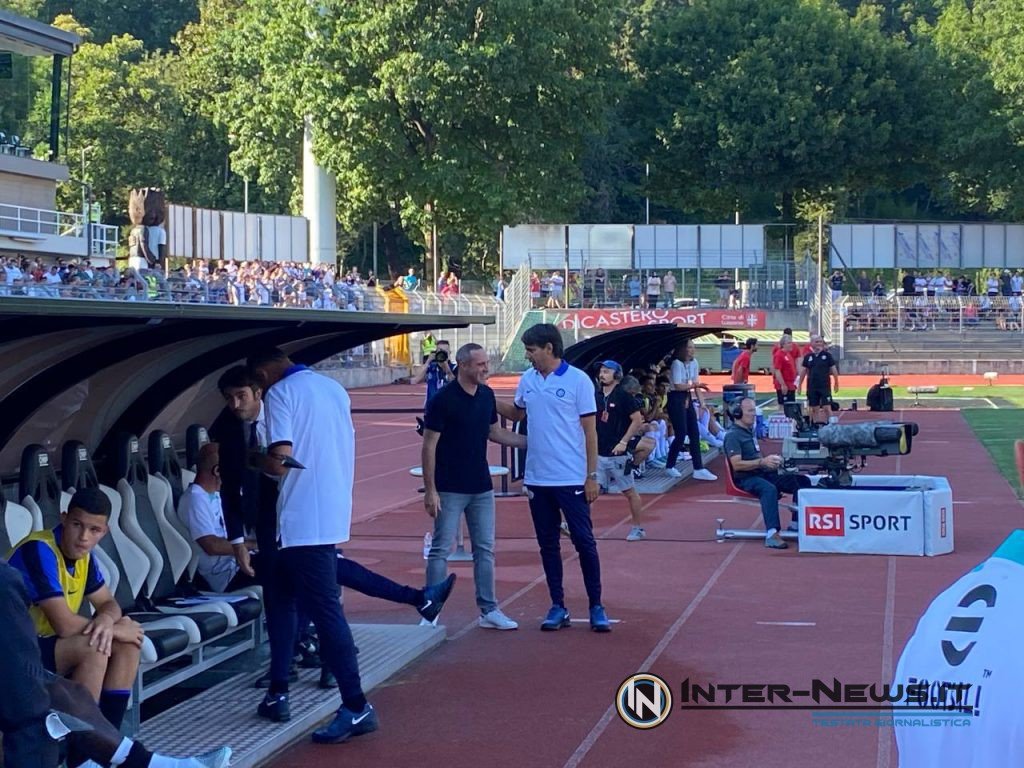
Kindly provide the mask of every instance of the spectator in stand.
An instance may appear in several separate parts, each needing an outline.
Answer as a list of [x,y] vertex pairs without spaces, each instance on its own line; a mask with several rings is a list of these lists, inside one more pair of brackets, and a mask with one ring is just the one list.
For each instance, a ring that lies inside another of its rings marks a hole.
[[903,296],[908,297],[913,297],[916,293],[916,279],[913,270],[907,270],[904,274],[901,281],[902,291]]
[[779,345],[773,350],[772,364],[773,368],[773,380],[779,405],[783,405],[787,402],[795,402],[797,371],[792,351],[795,346],[790,335],[784,334],[781,338]]
[[563,308],[563,297],[565,285],[565,281],[563,275],[557,271],[552,271],[548,278],[549,286],[549,296],[547,304],[548,308]]
[[735,360],[732,366],[731,373],[732,379],[734,384],[744,384],[748,381],[750,373],[752,355],[757,351],[757,338],[748,338],[744,343],[742,350]]
[[641,305],[641,282],[638,274],[630,274],[628,277],[627,287],[629,299],[629,307],[637,308]]
[[831,292],[831,297],[833,302],[837,302],[842,298],[843,292],[844,276],[842,271],[838,269],[835,269],[829,279],[829,284]]
[[653,272],[648,275],[646,283],[646,302],[645,306],[650,309],[657,308],[659,302],[661,291],[661,278],[657,273]]
[[593,290],[595,306],[602,305],[607,299],[606,289],[607,277],[604,269],[599,267],[594,271],[593,282],[594,286]]
[[531,302],[531,304],[535,309],[541,305],[541,280],[536,272],[532,272],[529,281],[529,287]]
[[871,291],[871,295],[876,299],[880,299],[886,296],[887,291],[882,279],[881,275],[876,275],[874,281]]
[[865,271],[861,270],[857,278],[857,283],[859,294],[865,297],[871,294],[871,283]]
[[719,275],[714,281],[714,284],[719,296],[719,307],[730,307],[731,305],[733,286],[733,281],[727,272],[723,271]]
[[669,269],[662,278],[662,292],[664,299],[664,306],[668,309],[673,309],[674,305],[677,282],[673,272]]

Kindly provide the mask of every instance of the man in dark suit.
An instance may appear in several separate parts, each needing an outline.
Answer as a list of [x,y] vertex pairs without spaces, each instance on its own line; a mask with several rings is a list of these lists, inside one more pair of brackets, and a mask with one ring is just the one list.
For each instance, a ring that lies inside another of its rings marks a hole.
[[[209,429],[211,438],[220,444],[221,498],[227,532],[241,570],[251,568],[243,531],[247,528],[255,530],[259,554],[257,575],[262,583],[273,578],[274,556],[277,550],[277,481],[248,466],[248,452],[267,446],[267,438],[261,389],[244,366],[236,366],[224,372],[217,383],[227,405]],[[339,550],[337,561],[337,583],[373,597],[413,606],[422,617],[432,622],[437,618],[454,585],[455,575],[451,575],[443,581],[418,589],[398,584],[341,555]],[[268,633],[272,653],[291,653],[291,649],[280,647],[278,628],[270,626],[272,611],[268,611]],[[321,685],[326,688],[333,686],[325,670],[321,677]],[[299,627],[308,627],[308,618],[299,615]],[[273,592],[265,589],[264,600]],[[265,677],[258,684],[270,681]]]

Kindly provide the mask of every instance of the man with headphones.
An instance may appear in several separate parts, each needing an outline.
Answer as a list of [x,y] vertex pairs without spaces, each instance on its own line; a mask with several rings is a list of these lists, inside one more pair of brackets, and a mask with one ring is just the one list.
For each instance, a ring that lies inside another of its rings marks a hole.
[[598,444],[598,470],[599,484],[610,492],[620,491],[628,500],[632,519],[632,529],[626,537],[627,541],[639,541],[647,536],[641,524],[642,503],[634,485],[634,480],[631,469],[627,470],[629,444],[634,436],[640,436],[644,428],[643,416],[635,397],[628,393],[620,383],[624,377],[621,365],[614,361],[606,360],[601,363],[598,375],[596,427]]
[[[756,402],[750,398],[745,398],[729,407],[733,424],[726,434],[723,447],[735,484],[741,489],[759,497],[766,531],[765,547],[783,550],[789,546],[780,536],[779,498],[784,493],[791,493],[796,504],[799,489],[811,487],[811,481],[807,476],[794,473],[779,473],[784,461],[780,455],[762,456],[754,428],[756,421]],[[788,530],[793,531],[799,530],[795,510]]]

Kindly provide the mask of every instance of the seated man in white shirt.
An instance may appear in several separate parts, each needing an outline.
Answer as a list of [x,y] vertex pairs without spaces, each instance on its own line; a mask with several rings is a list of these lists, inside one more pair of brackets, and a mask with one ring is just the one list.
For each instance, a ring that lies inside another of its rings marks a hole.
[[219,446],[215,443],[209,443],[201,447],[197,463],[196,481],[181,495],[178,512],[179,518],[187,524],[192,538],[202,550],[198,560],[198,573],[209,589],[215,592],[225,592],[256,584],[254,571],[250,564],[237,558],[234,548],[227,535],[220,495],[221,481],[219,463]]

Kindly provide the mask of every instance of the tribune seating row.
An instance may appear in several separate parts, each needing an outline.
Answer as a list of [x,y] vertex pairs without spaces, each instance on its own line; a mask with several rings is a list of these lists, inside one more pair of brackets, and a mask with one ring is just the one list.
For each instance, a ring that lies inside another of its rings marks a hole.
[[[149,434],[147,460],[143,460],[139,438],[129,434],[119,436],[101,482],[85,444],[71,439],[62,446],[59,478],[49,454],[42,445],[29,445],[23,450],[16,503],[0,495],[0,553],[5,553],[29,533],[57,525],[75,490],[87,487],[98,487],[111,501],[110,531],[94,552],[99,568],[122,610],[142,624],[146,632],[139,673],[134,688],[130,723],[138,728],[140,702],[256,646],[262,641],[262,605],[259,587],[224,595],[198,592],[193,585],[199,550],[177,510],[179,498],[194,478],[194,471],[182,467],[170,436],[156,429]],[[187,431],[186,463],[193,466],[200,445],[208,440],[204,428],[195,425]]]

